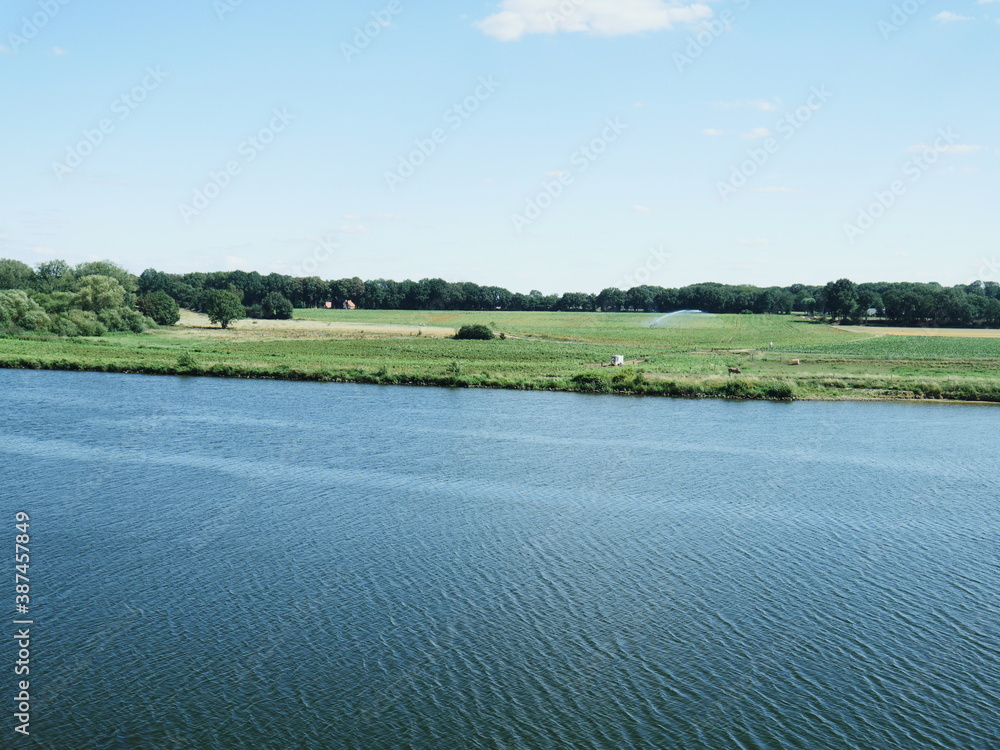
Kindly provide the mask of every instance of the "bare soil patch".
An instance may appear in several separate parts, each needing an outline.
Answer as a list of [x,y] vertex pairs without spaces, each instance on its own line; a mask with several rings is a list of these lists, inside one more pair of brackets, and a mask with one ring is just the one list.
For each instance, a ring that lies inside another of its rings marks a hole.
[[233,323],[225,330],[210,322],[207,315],[181,309],[180,320],[170,331],[176,335],[186,337],[203,337],[207,335],[223,335],[236,340],[256,339],[260,340],[298,338],[335,338],[369,336],[375,337],[426,336],[441,338],[454,336],[456,329],[439,326],[425,326],[293,319],[289,320],[262,320],[244,319]]

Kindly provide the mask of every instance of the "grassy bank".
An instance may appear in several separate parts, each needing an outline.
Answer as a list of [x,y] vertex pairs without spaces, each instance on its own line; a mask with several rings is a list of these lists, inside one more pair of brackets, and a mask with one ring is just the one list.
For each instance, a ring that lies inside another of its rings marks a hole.
[[[658,321],[657,315],[572,313],[435,313],[404,311],[311,311],[297,311],[298,321],[275,323],[244,321],[229,331],[211,327],[202,318],[188,314],[180,325],[139,334],[99,338],[0,338],[0,367],[410,385],[546,390],[669,396],[756,399],[926,399],[1000,402],[1000,339],[893,336],[845,330],[787,316],[679,316]],[[506,334],[503,341],[458,341],[445,337],[455,326],[480,322]],[[623,354],[631,364],[624,368],[601,367],[614,354]]]

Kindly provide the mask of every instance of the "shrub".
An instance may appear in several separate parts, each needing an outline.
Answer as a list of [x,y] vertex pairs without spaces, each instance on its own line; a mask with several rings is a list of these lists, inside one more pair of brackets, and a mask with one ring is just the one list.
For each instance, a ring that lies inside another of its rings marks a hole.
[[494,335],[491,329],[484,325],[478,324],[462,326],[456,334],[454,339],[489,340],[494,340]]
[[177,359],[177,366],[180,368],[189,369],[197,366],[197,362],[191,352],[186,350],[179,355]]
[[107,332],[107,328],[98,318],[96,314],[90,311],[72,310],[67,313],[55,316],[53,323],[53,330],[60,335],[67,336],[102,336]]
[[153,319],[145,316],[140,311],[123,307],[102,310],[97,316],[98,320],[110,331],[142,333],[154,324]]
[[4,328],[43,331],[49,329],[51,320],[41,307],[22,290],[9,290],[0,292],[0,328]]

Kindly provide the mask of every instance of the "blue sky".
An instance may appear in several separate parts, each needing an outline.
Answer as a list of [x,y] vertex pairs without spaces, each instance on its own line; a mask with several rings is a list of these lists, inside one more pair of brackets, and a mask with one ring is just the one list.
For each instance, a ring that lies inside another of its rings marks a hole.
[[135,272],[243,269],[337,278],[413,278],[434,277],[555,293],[645,283],[674,286],[703,281],[759,284],[822,283],[835,278],[961,282],[1000,278],[997,198],[1000,193],[1000,107],[995,82],[1000,65],[1000,0],[851,0],[822,4],[741,0],[693,3],[682,0],[526,0],[418,3],[406,1],[277,4],[256,0],[178,0],[158,3],[13,0],[0,13],[0,60],[5,101],[0,169],[0,255],[25,261],[113,259]]

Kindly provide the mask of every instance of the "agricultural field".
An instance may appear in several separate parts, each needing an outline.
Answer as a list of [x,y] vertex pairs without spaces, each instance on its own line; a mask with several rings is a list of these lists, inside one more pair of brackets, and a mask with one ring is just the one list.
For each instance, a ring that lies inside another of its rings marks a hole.
[[[978,401],[1000,401],[1000,338],[895,336],[878,329],[844,328],[817,323],[800,316],[675,314],[553,313],[297,310],[293,321],[241,321],[225,330],[210,325],[206,317],[186,311],[179,324],[142,333],[91,338],[0,338],[0,366],[238,377],[255,377],[396,384],[565,390],[683,396],[718,396],[740,398],[943,398]],[[504,337],[491,341],[461,341],[451,338],[458,326],[483,323]],[[622,354],[630,364],[622,369],[605,366],[613,355]]]

